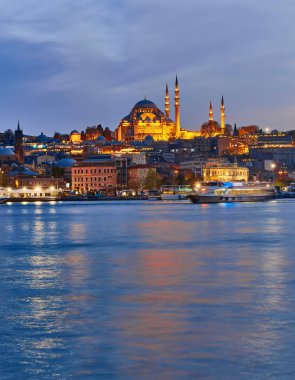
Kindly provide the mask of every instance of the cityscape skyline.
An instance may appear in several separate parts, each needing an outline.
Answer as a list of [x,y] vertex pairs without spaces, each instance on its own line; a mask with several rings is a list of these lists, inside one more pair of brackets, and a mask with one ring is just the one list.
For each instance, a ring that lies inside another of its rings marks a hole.
[[203,1],[187,0],[184,6],[173,0],[159,3],[153,0],[140,3],[134,0],[102,1],[98,4],[92,0],[74,5],[67,0],[41,4],[35,0],[28,0],[20,5],[17,1],[0,4],[1,25],[0,40],[1,51],[0,76],[1,85],[0,130],[15,129],[19,120],[25,133],[38,134],[42,131],[51,136],[55,131],[66,132],[75,129],[81,130],[99,123],[114,130],[137,102],[146,96],[164,111],[166,82],[172,90],[175,73],[179,78],[181,109],[180,119],[182,127],[192,130],[198,130],[203,122],[207,121],[210,99],[213,105],[214,116],[218,114],[221,97],[224,93],[228,123],[240,125],[256,124],[263,128],[286,130],[294,129],[293,122],[295,115],[294,100],[294,65],[295,59],[293,18],[295,7],[293,2],[287,0],[279,4],[272,0],[266,6],[252,1],[211,1],[209,5]]

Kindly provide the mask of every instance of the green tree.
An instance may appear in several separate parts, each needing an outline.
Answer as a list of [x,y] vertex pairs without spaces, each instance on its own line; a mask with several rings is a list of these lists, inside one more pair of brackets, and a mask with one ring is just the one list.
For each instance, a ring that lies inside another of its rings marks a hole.
[[143,185],[144,189],[151,190],[155,190],[160,188],[161,186],[161,178],[159,174],[154,170],[150,169],[147,174],[143,182]]
[[66,171],[62,168],[56,167],[58,166],[54,166],[53,168],[52,166],[52,170],[51,174],[54,178],[58,178],[63,177],[63,176],[65,172]]

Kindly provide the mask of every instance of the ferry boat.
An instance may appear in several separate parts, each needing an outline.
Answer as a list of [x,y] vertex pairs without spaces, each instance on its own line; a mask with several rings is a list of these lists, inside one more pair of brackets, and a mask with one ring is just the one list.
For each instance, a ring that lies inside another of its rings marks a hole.
[[264,201],[276,198],[276,193],[275,189],[272,184],[268,183],[259,182],[247,183],[236,183],[228,182],[224,183],[216,182],[211,183],[207,183],[201,184],[194,194],[189,196],[190,200],[194,203],[214,203],[237,202],[253,202]]
[[163,200],[187,200],[189,195],[193,194],[193,190],[191,186],[183,185],[166,185],[161,187],[160,195],[160,199]]
[[12,188],[6,188],[0,187],[0,203],[11,202],[35,202],[40,201],[45,202],[54,201],[59,199],[58,190],[52,187],[45,189],[40,188],[42,187],[36,187],[33,189],[29,189],[24,187],[16,189]]

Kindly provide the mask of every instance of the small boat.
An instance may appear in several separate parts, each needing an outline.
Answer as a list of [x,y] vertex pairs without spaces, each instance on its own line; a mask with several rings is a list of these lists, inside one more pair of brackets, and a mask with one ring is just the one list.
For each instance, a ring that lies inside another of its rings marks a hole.
[[161,187],[160,195],[160,199],[163,200],[184,200],[188,199],[189,195],[193,194],[193,190],[191,186],[183,185],[166,185]]
[[3,204],[7,202],[9,198],[4,196],[0,196],[0,204]]
[[194,203],[218,203],[241,202],[253,202],[264,201],[276,198],[276,193],[275,189],[271,184],[262,182],[244,183],[235,183],[229,182],[223,183],[215,182],[217,183],[203,184],[195,191],[195,194],[189,196],[189,199]]

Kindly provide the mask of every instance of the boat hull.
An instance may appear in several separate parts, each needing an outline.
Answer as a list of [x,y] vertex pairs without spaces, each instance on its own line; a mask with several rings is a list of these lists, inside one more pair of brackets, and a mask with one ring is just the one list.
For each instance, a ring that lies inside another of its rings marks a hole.
[[192,203],[222,203],[243,202],[257,202],[270,200],[275,198],[275,195],[266,195],[244,196],[218,196],[214,195],[210,196],[202,195],[196,195],[198,194],[189,196],[189,200],[190,199]]
[[160,197],[161,200],[187,200],[188,198],[188,196],[183,194],[179,194],[175,193],[177,194],[161,194]]

